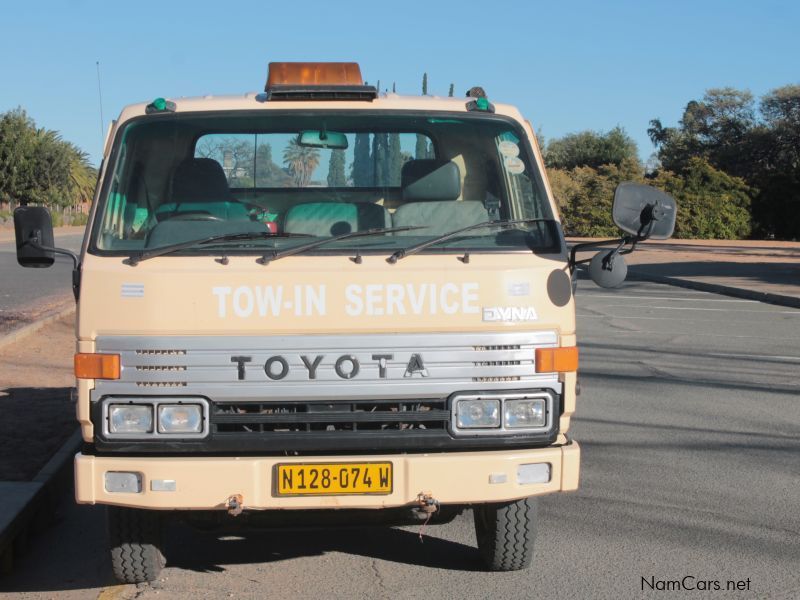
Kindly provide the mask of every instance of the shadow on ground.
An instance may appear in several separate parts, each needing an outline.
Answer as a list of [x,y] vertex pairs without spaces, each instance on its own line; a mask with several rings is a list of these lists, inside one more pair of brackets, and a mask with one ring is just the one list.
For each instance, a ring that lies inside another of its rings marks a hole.
[[0,390],[0,474],[0,481],[30,481],[75,430],[75,406],[71,399],[72,387],[45,388],[27,387],[11,387]]
[[711,283],[716,279],[728,279],[733,278],[740,281],[751,282],[754,287],[765,284],[793,287],[800,292],[800,265],[796,262],[765,262],[751,263],[715,261],[695,261],[691,262],[657,263],[637,263],[630,266],[633,272],[639,272],[656,276],[692,278],[702,278]]

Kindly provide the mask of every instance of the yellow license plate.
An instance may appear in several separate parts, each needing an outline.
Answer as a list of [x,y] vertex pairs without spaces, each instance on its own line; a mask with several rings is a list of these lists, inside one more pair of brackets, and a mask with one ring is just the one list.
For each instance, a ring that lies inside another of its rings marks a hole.
[[275,466],[275,481],[274,488],[276,496],[326,495],[387,494],[392,493],[392,462],[375,462],[373,463],[321,463],[299,464],[280,464]]

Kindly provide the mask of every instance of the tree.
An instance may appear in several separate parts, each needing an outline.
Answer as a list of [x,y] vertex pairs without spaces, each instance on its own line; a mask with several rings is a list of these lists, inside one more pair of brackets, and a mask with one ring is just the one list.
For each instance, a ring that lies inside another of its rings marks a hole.
[[329,163],[327,181],[329,187],[342,187],[346,186],[345,165],[345,154],[344,150],[333,150],[331,153]]
[[295,187],[307,187],[311,180],[314,171],[319,164],[319,153],[318,149],[302,146],[299,144],[297,139],[292,139],[287,145],[283,153],[283,161]]
[[400,135],[396,132],[388,135],[388,179],[387,183],[389,186],[398,187],[401,185],[401,172],[403,161],[401,151]]
[[724,239],[743,239],[751,234],[750,213],[750,195],[752,191],[742,179],[731,176],[720,170],[716,169],[703,158],[693,157],[688,162],[681,175],[667,171],[661,171],[655,178],[648,182],[665,191],[675,198],[679,208],[676,224],[675,237],[680,238]]
[[[199,157],[212,159],[218,162],[222,167],[228,180],[229,186],[235,188],[254,188],[254,168],[255,164],[254,155],[256,151],[254,147],[254,139],[252,135],[237,135],[210,135],[202,137],[196,146],[195,155]],[[271,147],[268,151],[271,160]]]
[[261,143],[256,147],[255,166],[255,187],[290,187],[292,184],[292,178],[277,164],[273,160],[271,144],[266,143]]
[[615,187],[623,181],[642,180],[641,167],[637,159],[626,158],[618,165],[610,164],[602,165],[597,169],[587,166],[578,166],[571,169],[548,169],[548,175],[555,198],[559,207],[565,231],[570,235],[597,237],[608,237],[617,235],[618,231],[611,218],[611,208]]
[[389,159],[388,134],[382,133],[377,133],[373,135],[372,155],[373,171],[374,175],[373,180],[375,186],[384,187],[389,185],[390,172]]
[[687,178],[691,169],[697,169],[693,159],[700,158],[713,168],[730,176],[744,180],[750,200],[752,231],[757,236],[772,235],[783,238],[800,238],[800,85],[789,85],[773,90],[761,98],[757,112],[753,96],[749,92],[728,88],[708,90],[700,101],[693,100],[688,103],[681,119],[676,127],[664,127],[659,119],[654,119],[648,132],[658,151],[658,157],[662,168]]
[[677,128],[663,127],[659,119],[653,119],[647,133],[660,152],[658,156],[664,168],[678,173],[683,171],[692,157],[702,157],[715,167],[738,176],[746,177],[753,166],[744,149],[748,146],[748,137],[756,125],[754,99],[750,92],[728,88],[708,89],[701,101],[692,100],[688,103]]
[[551,168],[564,169],[571,169],[584,166],[595,168],[609,164],[619,165],[626,160],[638,160],[638,148],[632,138],[619,126],[606,133],[587,131],[573,134],[569,134],[564,137],[550,140],[546,147],[545,158],[546,165]]
[[19,108],[0,115],[0,203],[39,204],[56,208],[73,207],[90,200],[94,193],[96,172],[89,163],[87,155],[74,145],[62,139],[58,132],[37,127],[24,111]]
[[370,137],[368,133],[359,133],[355,135],[354,156],[354,160],[352,170],[352,177],[355,187],[370,187],[374,185],[374,174],[370,159]]

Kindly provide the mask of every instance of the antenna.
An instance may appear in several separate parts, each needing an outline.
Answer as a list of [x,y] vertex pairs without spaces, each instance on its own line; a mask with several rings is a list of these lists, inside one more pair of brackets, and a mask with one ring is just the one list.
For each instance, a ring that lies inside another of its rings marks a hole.
[[100,125],[101,143],[101,153],[103,150],[102,145],[105,139],[103,108],[101,85],[100,72],[100,62],[96,60],[97,82],[98,86],[99,106]]

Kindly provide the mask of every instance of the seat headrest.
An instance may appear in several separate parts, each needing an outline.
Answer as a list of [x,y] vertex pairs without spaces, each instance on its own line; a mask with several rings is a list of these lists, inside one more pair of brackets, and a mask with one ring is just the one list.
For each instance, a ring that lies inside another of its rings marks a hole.
[[454,162],[434,159],[417,159],[408,161],[402,166],[401,177],[401,182],[403,193],[403,200],[410,201],[430,201],[455,200],[459,197],[461,190],[460,170]]
[[220,164],[215,160],[207,158],[189,158],[181,162],[174,171],[172,178],[171,202],[178,203],[218,202],[231,201],[233,197],[230,191],[225,174]]

